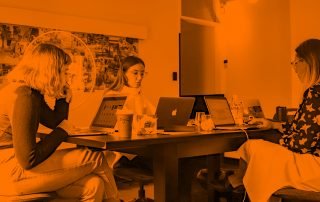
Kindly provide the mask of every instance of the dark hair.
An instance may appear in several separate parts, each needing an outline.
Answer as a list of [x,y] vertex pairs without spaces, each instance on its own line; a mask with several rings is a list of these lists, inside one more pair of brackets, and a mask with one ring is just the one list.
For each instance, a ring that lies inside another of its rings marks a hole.
[[307,77],[306,83],[308,88],[309,87],[319,82],[320,80],[320,40],[318,39],[308,39],[300,44],[295,50],[296,54],[296,56],[302,59],[308,64],[308,68],[306,73]]
[[128,69],[132,66],[133,66],[137,64],[143,64],[141,65],[145,66],[145,64],[143,60],[135,56],[129,56],[123,59],[121,67],[123,68],[121,68],[124,74],[125,73],[126,73]]
[[118,71],[117,76],[114,82],[109,88],[108,90],[113,90],[117,91],[121,90],[124,85],[127,85],[127,79],[125,75],[129,68],[137,64],[143,64],[141,65],[145,66],[145,64],[143,60],[136,56],[127,56],[127,57],[123,59],[120,65],[120,67]]

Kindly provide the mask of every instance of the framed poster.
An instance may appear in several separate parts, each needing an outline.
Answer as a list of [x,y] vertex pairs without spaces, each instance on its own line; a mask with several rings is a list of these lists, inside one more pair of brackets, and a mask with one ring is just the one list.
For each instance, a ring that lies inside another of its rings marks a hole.
[[78,90],[85,92],[89,92],[94,89],[104,89],[112,84],[117,74],[120,65],[120,61],[125,57],[129,55],[138,55],[138,44],[139,40],[136,38],[112,36],[101,34],[82,32],[73,32],[55,29],[31,26],[15,24],[0,23],[0,82],[2,82],[6,74],[12,70],[22,57],[25,51],[39,43],[50,43],[59,46],[71,55],[73,61],[70,67],[72,74],[72,88]]

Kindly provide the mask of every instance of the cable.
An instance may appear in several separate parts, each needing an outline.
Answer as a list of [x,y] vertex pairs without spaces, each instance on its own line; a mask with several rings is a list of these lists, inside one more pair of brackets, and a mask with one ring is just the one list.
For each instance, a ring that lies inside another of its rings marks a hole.
[[[249,136],[246,130],[242,128],[241,127],[241,131],[243,131],[245,135],[247,140],[249,140]],[[244,195],[242,202],[245,202],[246,197],[247,193],[245,190]]]
[[249,136],[247,132],[244,128],[240,128],[242,132],[243,131],[244,132],[247,140],[249,140]]
[[247,192],[245,190],[244,195],[242,202],[246,202],[245,201],[247,195]]

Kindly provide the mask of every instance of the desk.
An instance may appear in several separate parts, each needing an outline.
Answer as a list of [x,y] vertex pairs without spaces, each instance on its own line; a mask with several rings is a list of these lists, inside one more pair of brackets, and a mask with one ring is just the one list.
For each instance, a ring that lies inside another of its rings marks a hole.
[[[193,170],[181,168],[181,160],[188,158],[208,156],[210,161],[208,165],[213,166],[212,162],[216,160],[217,155],[224,152],[236,150],[246,139],[244,132],[240,131],[225,131],[217,130],[206,134],[196,133],[181,133],[169,135],[163,134],[133,137],[130,139],[120,138],[115,135],[99,136],[68,137],[67,142],[82,145],[141,155],[149,155],[153,157],[154,161],[154,193],[156,202],[163,202],[190,201],[191,184],[190,180]],[[273,130],[249,130],[248,134],[250,138],[261,138],[273,141],[276,139],[277,131]],[[217,169],[218,165],[214,166],[210,170]],[[180,169],[179,167],[180,160]]]

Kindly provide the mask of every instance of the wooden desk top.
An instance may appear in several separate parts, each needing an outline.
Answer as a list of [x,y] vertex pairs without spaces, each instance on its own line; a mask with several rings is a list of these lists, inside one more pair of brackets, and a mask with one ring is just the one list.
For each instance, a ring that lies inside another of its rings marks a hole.
[[[204,141],[208,140],[213,138],[217,140],[226,139],[237,139],[240,141],[245,141],[246,137],[245,132],[238,130],[233,131],[229,130],[215,130],[209,133],[189,132],[168,132],[159,134],[138,136],[136,135],[130,138],[126,138],[118,137],[116,133],[109,135],[89,135],[91,134],[81,136],[69,137],[65,142],[86,146],[106,149],[111,150],[118,150],[149,146],[161,144],[166,144],[183,142]],[[261,138],[266,139],[270,141],[276,141],[278,137],[276,130],[270,130],[258,129],[256,130],[248,130],[247,132],[250,138],[256,139],[257,138]],[[39,134],[39,137],[41,137],[48,134]]]

